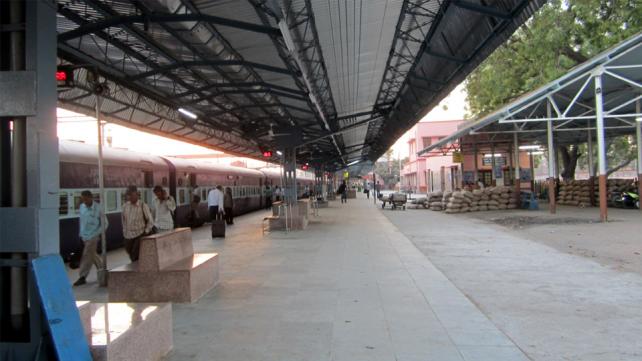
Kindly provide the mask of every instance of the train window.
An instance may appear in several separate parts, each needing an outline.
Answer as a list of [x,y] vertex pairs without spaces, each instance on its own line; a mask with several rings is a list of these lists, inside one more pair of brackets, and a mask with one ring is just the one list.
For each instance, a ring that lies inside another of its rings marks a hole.
[[107,212],[115,211],[117,208],[117,191],[113,190],[108,190],[106,193],[106,208]]
[[[139,192],[139,197],[140,199],[141,197],[143,201],[144,202],[148,204],[150,204],[151,199],[150,195],[150,191],[148,190],[142,190],[140,191]],[[141,196],[141,192],[142,193],[142,197]]]
[[68,213],[69,208],[68,199],[68,194],[65,192],[61,192],[59,196],[60,197],[59,206],[59,215],[67,215]]
[[178,204],[183,204],[187,203],[185,199],[185,189],[180,189],[179,192],[179,197]]
[[82,203],[81,196],[80,192],[75,192],[73,196],[74,204],[74,209],[76,214],[79,214],[79,211],[81,203]]
[[126,190],[121,190],[121,208],[125,205],[128,200],[126,192]]
[[205,202],[207,201],[207,190],[205,189],[202,190],[202,195],[201,200]]
[[178,185],[179,187],[183,186],[183,178],[178,178]]
[[95,202],[99,202],[99,204],[101,200],[101,196],[100,193],[92,193],[92,197]]

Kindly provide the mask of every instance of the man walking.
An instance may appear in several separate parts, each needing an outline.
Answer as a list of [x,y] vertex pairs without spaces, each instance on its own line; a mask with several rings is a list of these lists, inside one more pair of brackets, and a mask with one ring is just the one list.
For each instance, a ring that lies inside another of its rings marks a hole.
[[173,197],[169,196],[166,191],[159,185],[154,187],[153,191],[156,197],[153,201],[154,217],[154,225],[159,232],[164,231],[171,231],[174,227],[174,213],[176,209],[176,203]]
[[[92,263],[96,266],[97,271],[103,267],[103,263],[101,258],[96,251],[98,243],[101,239],[101,235],[102,231],[101,226],[102,218],[102,211],[100,205],[93,201],[93,196],[90,191],[86,190],[81,193],[81,203],[79,211],[80,231],[80,238],[84,243],[84,247],[80,263],[79,276],[78,280],[74,284],[74,286],[79,286],[86,283],[86,278],[91,269]],[[105,230],[108,224],[105,217]]]
[[211,220],[222,219],[222,215],[224,211],[223,209],[224,203],[224,195],[222,191],[222,186],[219,185],[215,188],[211,189],[208,194],[208,205],[209,213]]
[[129,186],[126,194],[128,201],[123,205],[122,214],[122,219],[123,233],[125,244],[125,249],[129,256],[132,262],[137,261],[139,257],[140,239],[144,236],[152,232],[153,224],[153,218],[149,206],[139,199],[138,191],[136,186]]

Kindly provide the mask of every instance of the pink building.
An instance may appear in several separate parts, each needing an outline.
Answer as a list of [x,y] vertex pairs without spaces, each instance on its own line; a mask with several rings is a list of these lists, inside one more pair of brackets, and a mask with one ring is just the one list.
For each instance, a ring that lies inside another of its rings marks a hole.
[[455,132],[460,124],[464,122],[463,120],[419,122],[410,130],[411,135],[408,141],[409,153],[409,161],[402,170],[402,189],[407,190],[411,190],[416,193],[424,193],[439,190],[449,190],[455,188],[461,181],[461,167],[459,163],[453,163],[453,157],[451,153],[442,156],[436,155],[417,157],[417,152],[422,149]]
[[[423,193],[442,190],[448,191],[467,186],[476,187],[479,181],[485,186],[504,185],[514,185],[514,178],[512,152],[512,144],[502,144],[492,149],[478,149],[476,160],[474,153],[470,149],[462,151],[459,146],[459,139],[455,139],[439,148],[417,158],[417,152],[456,132],[464,124],[463,120],[419,122],[410,131],[411,135],[408,141],[409,151],[409,161],[402,170],[402,190],[410,190],[416,193]],[[530,188],[530,177],[532,165],[527,151],[520,151],[519,163],[520,169],[520,188]]]

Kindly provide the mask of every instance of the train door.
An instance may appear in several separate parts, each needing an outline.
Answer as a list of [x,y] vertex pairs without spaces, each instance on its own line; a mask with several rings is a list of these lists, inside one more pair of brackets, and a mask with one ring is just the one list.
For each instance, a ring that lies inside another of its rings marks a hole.
[[142,171],[143,175],[144,185],[143,189],[141,189],[141,197],[144,203],[151,204],[152,196],[152,189],[154,186],[153,182],[154,184],[153,172],[151,171]]
[[264,195],[265,193],[263,187],[263,178],[259,178],[259,187],[260,191],[259,196],[259,208],[261,209],[265,208],[264,201]]

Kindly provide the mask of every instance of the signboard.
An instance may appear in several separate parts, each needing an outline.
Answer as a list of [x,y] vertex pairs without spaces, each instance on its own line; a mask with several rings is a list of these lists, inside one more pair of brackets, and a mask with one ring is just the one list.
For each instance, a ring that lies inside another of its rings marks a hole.
[[464,161],[463,154],[460,152],[453,152],[452,157],[452,162],[455,163],[463,163]]
[[[506,165],[506,157],[495,157],[495,165],[499,165],[503,166]],[[483,157],[482,160],[482,164],[485,166],[492,166],[493,162],[492,159],[494,158],[490,157]]]
[[349,179],[349,173],[348,171],[344,171],[343,173],[343,177],[345,180]]
[[520,168],[520,180],[523,182],[530,182],[532,179],[531,170],[527,168]]
[[495,179],[499,179],[503,178],[503,167],[501,164],[497,164],[496,162],[494,170],[495,175]]

